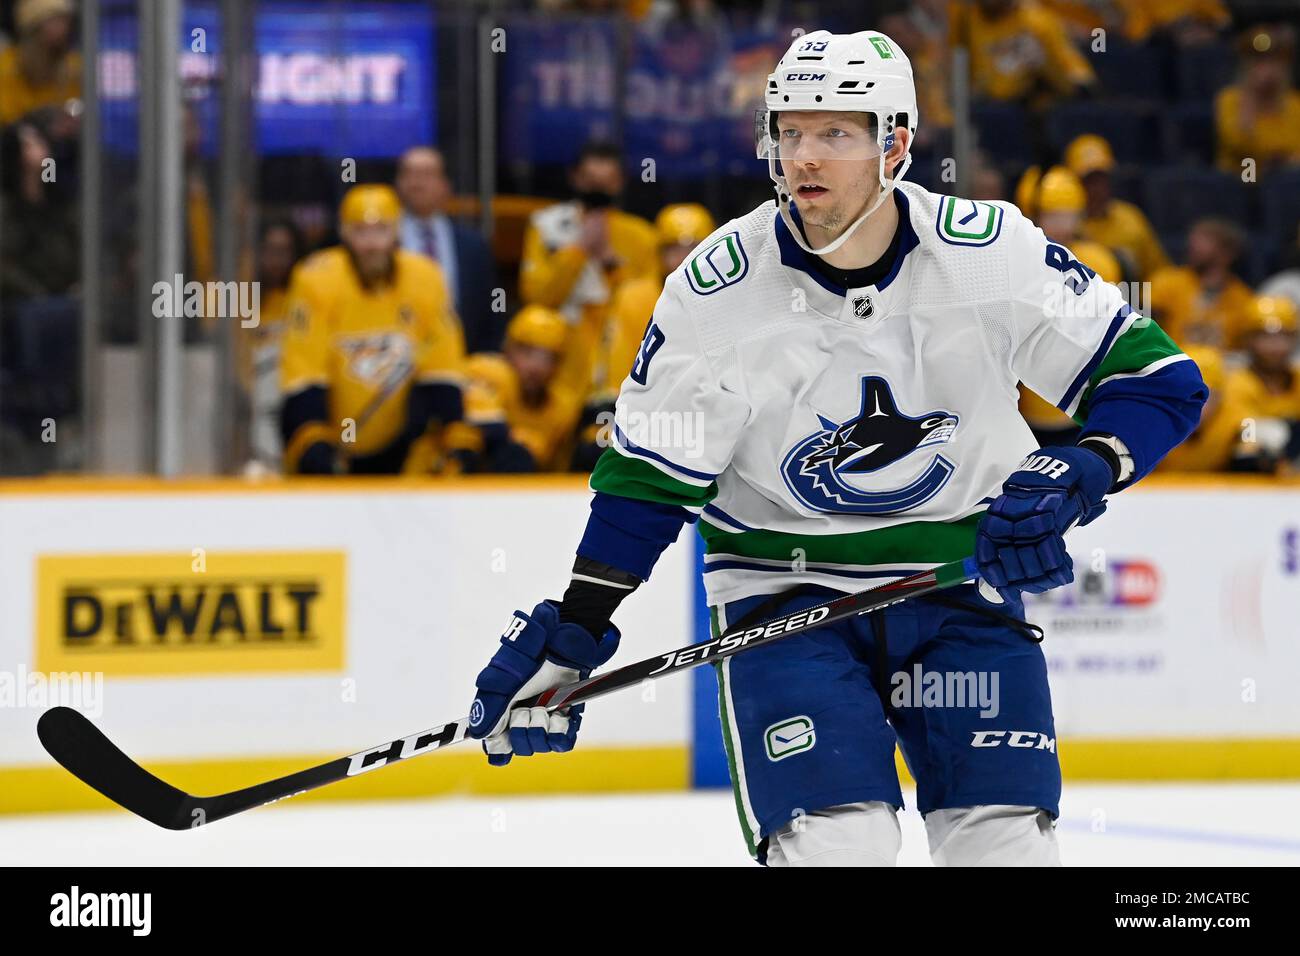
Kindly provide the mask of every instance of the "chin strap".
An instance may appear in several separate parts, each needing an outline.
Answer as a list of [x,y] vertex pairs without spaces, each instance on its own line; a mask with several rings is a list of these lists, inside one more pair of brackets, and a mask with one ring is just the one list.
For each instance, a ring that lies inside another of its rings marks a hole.
[[832,253],[845,243],[858,228],[865,221],[883,204],[911,165],[912,159],[909,151],[891,179],[884,179],[882,172],[881,193],[875,203],[826,246],[819,248],[812,248],[805,239],[802,231],[793,220],[790,210],[792,197],[783,177],[771,176],[777,183],[776,188],[779,211],[782,218],[797,244],[805,251],[811,254],[822,256]]

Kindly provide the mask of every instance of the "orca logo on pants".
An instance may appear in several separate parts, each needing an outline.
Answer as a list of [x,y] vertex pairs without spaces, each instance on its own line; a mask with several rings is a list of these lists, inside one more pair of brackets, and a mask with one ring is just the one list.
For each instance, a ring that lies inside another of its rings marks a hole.
[[816,739],[815,729],[812,719],[806,716],[796,716],[770,726],[765,732],[765,746],[768,759],[774,762],[810,749],[815,745]]

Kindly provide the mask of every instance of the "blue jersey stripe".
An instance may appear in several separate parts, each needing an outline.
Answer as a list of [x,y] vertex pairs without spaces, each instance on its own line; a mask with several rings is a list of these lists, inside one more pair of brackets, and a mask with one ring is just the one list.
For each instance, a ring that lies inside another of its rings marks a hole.
[[631,441],[615,422],[614,429],[615,439],[622,448],[631,454],[658,462],[679,473],[703,482],[711,482],[715,480],[716,475],[686,468],[675,463],[655,452],[637,445]]
[[1075,397],[1084,387],[1105,358],[1124,321],[1134,310],[1126,303],[1120,308],[1112,319],[1101,344],[1088,363],[1080,372],[1065,393],[1057,407],[1064,412],[1073,404]]

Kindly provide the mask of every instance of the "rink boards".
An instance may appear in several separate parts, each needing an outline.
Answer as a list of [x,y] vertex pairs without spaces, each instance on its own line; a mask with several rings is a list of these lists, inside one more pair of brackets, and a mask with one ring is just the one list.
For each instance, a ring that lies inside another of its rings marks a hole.
[[[475,680],[511,611],[562,594],[590,498],[581,478],[272,483],[55,480],[0,483],[0,810],[83,808],[101,803],[47,760],[33,732],[39,713],[52,702],[79,705],[131,754],[184,788],[199,792],[231,789],[464,715]],[[1300,485],[1166,479],[1117,497],[1101,520],[1070,535],[1077,582],[1031,603],[1028,614],[1047,631],[1058,746],[1067,776],[1076,779],[1300,778],[1300,525]],[[463,793],[678,789],[725,780],[710,673],[706,669],[591,704],[578,751],[556,758],[518,761],[505,771],[488,768],[472,744],[323,790],[322,798]],[[618,659],[627,663],[703,636],[707,613],[697,584],[695,535],[684,536],[617,616],[625,635]]]

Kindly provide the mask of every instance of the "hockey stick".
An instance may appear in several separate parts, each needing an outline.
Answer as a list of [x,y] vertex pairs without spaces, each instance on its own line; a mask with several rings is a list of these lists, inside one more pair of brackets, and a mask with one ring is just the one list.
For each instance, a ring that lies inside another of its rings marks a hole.
[[[286,776],[218,796],[201,797],[188,794],[162,781],[129,758],[81,712],[62,706],[50,709],[38,720],[38,737],[49,754],[74,776],[121,806],[159,826],[171,830],[191,829],[245,811],[463,741],[469,718],[457,720]],[[514,706],[544,706],[550,711],[602,697],[640,682],[700,666],[819,627],[965,582],[978,576],[973,558],[965,558],[867,590],[848,595],[741,630],[730,631],[704,643],[691,645],[544,692]]]

